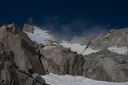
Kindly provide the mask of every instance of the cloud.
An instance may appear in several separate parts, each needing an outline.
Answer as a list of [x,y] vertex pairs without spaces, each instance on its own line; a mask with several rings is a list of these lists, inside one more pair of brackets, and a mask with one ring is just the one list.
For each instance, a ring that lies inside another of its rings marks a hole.
[[104,33],[108,31],[108,27],[101,25],[94,25],[92,24],[93,25],[90,24],[89,26],[88,22],[78,21],[74,21],[76,22],[72,21],[74,22],[67,24],[60,27],[62,29],[59,35],[64,39],[69,40],[70,40],[75,36],[85,37],[86,36],[94,36],[99,34]]
[[28,22],[29,24],[33,24],[34,22],[33,21],[33,17],[29,17],[31,18],[28,18]]
[[76,17],[75,19],[71,20],[65,19],[67,18],[62,18],[58,16],[53,16],[55,17],[46,17],[42,20],[43,22],[43,24],[40,24],[40,27],[46,30],[50,30],[54,32],[55,33],[56,33],[62,38],[66,40],[70,40],[75,36],[92,36],[103,33],[107,32],[109,27],[111,26],[109,25],[99,25],[89,22],[91,21],[80,19],[83,17],[79,16],[81,17]]
[[109,26],[101,25],[96,25],[94,26],[87,29],[89,30],[84,30],[82,36],[93,36],[104,33],[108,32],[109,31],[108,27],[109,29]]

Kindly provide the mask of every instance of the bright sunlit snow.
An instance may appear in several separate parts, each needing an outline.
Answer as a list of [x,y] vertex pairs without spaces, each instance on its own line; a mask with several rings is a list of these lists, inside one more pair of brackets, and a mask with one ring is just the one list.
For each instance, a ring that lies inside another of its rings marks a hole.
[[75,43],[72,44],[65,41],[64,40],[61,44],[62,46],[67,48],[71,48],[71,50],[78,53],[78,54],[82,54],[84,50],[86,47],[86,45],[82,45]]
[[115,53],[120,54],[126,54],[128,50],[127,47],[127,46],[122,47],[112,46],[114,47],[109,47],[108,50]]
[[[32,27],[34,28],[34,32],[33,33],[27,32],[26,32],[30,38],[31,40],[35,41],[39,44],[41,44],[41,43],[45,45],[46,44],[48,43],[48,40],[52,40],[53,38],[53,36],[48,34],[47,32],[49,32],[44,30],[43,30],[36,26]],[[86,45],[82,45],[75,43],[72,44],[68,42],[64,41],[61,43],[62,46],[67,48],[71,48],[71,50],[78,53],[79,54],[86,55],[97,52],[98,51],[100,50],[94,50],[90,48],[90,47],[86,49]]]
[[50,35],[46,32],[48,31],[43,30],[38,27],[34,26],[33,29],[34,27],[34,32],[32,33],[28,32],[24,32],[27,33],[27,34],[31,40],[35,41],[39,44],[41,44],[41,43],[45,45],[46,44],[48,43],[48,40],[52,40],[53,38],[54,37]]
[[82,45],[75,43],[72,44],[68,42],[64,41],[61,43],[62,46],[67,48],[71,48],[71,50],[78,53],[79,54],[86,55],[97,52],[98,51],[100,50],[94,50],[89,47],[86,49],[86,45]]
[[63,75],[58,75],[50,73],[51,74],[49,74],[42,76],[42,77],[47,81],[45,82],[51,85],[128,85],[128,82],[122,83],[114,83],[112,82],[98,81],[90,79],[80,76],[74,76],[76,77],[68,75],[65,75],[61,76]]
[[88,55],[89,54],[98,52],[100,50],[93,50],[93,49],[89,47],[83,51],[82,55]]
[[54,37],[50,35],[49,36],[48,31],[43,30],[36,26],[32,27],[35,29],[33,33],[47,39],[49,39],[49,40],[53,38]]
[[48,43],[48,39],[35,34],[28,32],[24,32],[26,33],[27,33],[27,34],[32,41],[36,41],[38,44],[42,44],[41,43],[45,45],[46,44]]

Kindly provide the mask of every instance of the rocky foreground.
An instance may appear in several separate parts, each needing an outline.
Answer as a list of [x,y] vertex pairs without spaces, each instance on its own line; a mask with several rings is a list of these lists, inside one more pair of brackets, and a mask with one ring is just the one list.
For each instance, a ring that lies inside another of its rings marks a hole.
[[[86,42],[88,43],[81,43],[91,47],[95,49],[102,49],[98,51],[99,52],[88,54],[90,55],[84,55],[73,52],[70,48],[66,48],[60,45],[57,45],[52,43],[56,42],[60,43],[60,41],[48,41],[51,43],[45,45],[43,44],[39,44],[36,42],[31,40],[27,34],[25,33],[28,32],[33,33],[34,29],[32,25],[25,25],[22,31],[14,24],[12,24],[8,25],[4,25],[0,27],[0,81],[1,85],[47,85],[44,79],[40,77],[40,75],[44,75],[48,73],[53,73],[61,75],[69,74],[70,75],[75,75],[84,76],[93,79],[105,81],[121,82],[125,82],[128,81],[128,57],[127,53],[125,54],[118,54],[110,51],[106,48],[114,45],[127,46],[127,42],[128,38],[126,36],[128,36],[127,31],[128,33],[128,29],[122,30],[121,33],[124,34],[125,32],[125,36],[121,35],[119,31],[113,31],[105,35],[100,35],[94,38],[89,38]],[[71,42],[76,42],[79,40],[75,39]],[[118,38],[118,42],[116,42],[117,40]]]
[[0,79],[2,84],[0,85],[46,85],[44,80],[41,78],[40,78],[39,74],[42,75],[46,74],[45,73],[44,71],[43,64],[41,62],[40,57],[40,53],[35,50],[34,44],[24,32],[20,31],[18,27],[14,24],[9,24],[11,25],[5,25],[1,27],[0,28]]

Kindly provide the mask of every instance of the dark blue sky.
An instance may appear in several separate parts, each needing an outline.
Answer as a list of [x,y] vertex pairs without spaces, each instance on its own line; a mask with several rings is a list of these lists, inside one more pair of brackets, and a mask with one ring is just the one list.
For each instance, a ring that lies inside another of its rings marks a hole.
[[[51,27],[58,31],[59,30],[63,31],[62,28],[63,27],[68,27],[68,29],[72,29],[69,31],[79,32],[79,30],[83,31],[91,29],[95,27],[95,26],[98,27],[107,29],[116,28],[121,28],[128,27],[128,0],[4,0],[0,2],[0,21],[5,24],[6,23],[15,23],[22,27],[24,23],[27,23],[29,19],[35,24],[37,24],[41,26],[48,26],[49,24],[49,28]],[[75,25],[78,24],[80,25]]]

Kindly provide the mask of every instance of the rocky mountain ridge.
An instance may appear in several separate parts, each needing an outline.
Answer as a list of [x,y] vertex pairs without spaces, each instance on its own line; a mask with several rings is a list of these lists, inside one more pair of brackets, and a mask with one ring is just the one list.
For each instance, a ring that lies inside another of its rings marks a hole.
[[[121,49],[122,50],[127,52],[127,48],[124,47],[122,48],[119,47],[125,46],[127,46],[127,40],[128,38],[127,29],[125,29],[109,32],[105,34],[89,38],[86,40],[83,39],[83,43],[78,43],[79,39],[77,40],[75,39],[71,41],[72,43],[66,42],[66,43],[62,40],[55,39],[51,39],[52,35],[43,30],[39,29],[33,28],[33,26],[26,23],[23,29],[24,30],[19,30],[19,28],[14,24],[10,24],[8,25],[4,25],[0,27],[0,80],[2,81],[4,80],[3,84],[8,85],[29,85],[27,84],[34,85],[47,85],[44,79],[40,77],[40,75],[44,75],[48,72],[57,74],[62,75],[68,74],[71,75],[75,75],[84,76],[92,79],[106,81],[120,82],[124,82],[128,81],[128,58],[127,53],[118,53]],[[86,55],[81,54],[81,50],[82,51],[85,51]],[[111,47],[114,46],[117,45],[118,47]],[[73,43],[77,43],[77,44],[71,44]],[[88,51],[92,51],[90,52],[88,54]],[[46,41],[50,41],[50,43],[48,42]],[[97,50],[98,48],[98,51],[94,51]],[[42,32],[43,34],[40,33]],[[82,47],[85,46],[84,48]]]
[[[35,44],[33,42],[27,35],[27,34],[19,30],[19,29],[15,24],[11,24],[9,25],[5,25],[1,27],[0,28],[0,61],[1,61],[0,66],[1,66],[0,73],[0,79],[4,81],[3,84],[4,85],[29,85],[27,84],[34,85],[40,85],[45,84],[45,81],[42,79],[41,78],[37,80],[36,79],[36,78],[40,77],[38,75],[34,77],[33,78],[33,74],[28,71],[31,69],[32,69],[34,73],[42,74],[43,75],[45,74],[44,69],[40,62],[38,54],[35,50],[33,46],[31,46]],[[38,80],[41,80],[41,82],[39,81]]]
[[[67,42],[66,43],[62,41],[63,42],[58,44],[60,45],[52,45],[52,44],[44,47],[40,49],[41,54],[44,56],[44,59],[42,59],[44,67],[44,68],[49,70],[50,72],[58,74],[66,74],[75,75],[79,75],[87,77],[94,79],[100,80],[111,81],[121,82],[122,81],[127,81],[128,77],[127,75],[128,67],[127,69],[128,59],[127,54],[127,47],[123,47],[121,46],[128,46],[127,45],[125,39],[127,39],[127,29],[124,29],[120,30],[112,30],[109,32],[105,34],[99,35],[94,37],[86,38],[85,41],[88,43],[84,43],[80,46],[76,44],[71,44]],[[81,55],[79,51],[84,51],[85,49],[85,53],[89,51],[93,51],[86,55]],[[56,67],[56,69],[51,69],[51,63],[50,65],[49,61],[54,63],[54,65],[52,67]],[[92,49],[97,49],[100,51],[96,51]],[[79,42],[75,42],[71,41],[73,43],[77,43]],[[109,64],[108,68],[105,67]],[[114,46],[117,45],[117,47],[111,47]],[[126,51],[126,52],[120,52],[120,51]],[[83,48],[83,45],[84,46],[86,47]],[[80,41],[82,40],[77,40]],[[84,40],[84,38],[82,39]],[[72,48],[73,46],[73,50]],[[110,64],[111,62],[111,66]],[[109,68],[110,66],[110,70]],[[66,45],[68,46],[65,46]],[[81,48],[82,47],[82,50]],[[91,49],[88,49],[89,48]],[[74,52],[75,51],[77,52]],[[114,68],[116,69],[113,69]]]
[[100,34],[96,36],[86,37],[74,37],[71,41],[71,43],[77,43],[85,45],[83,44],[85,44],[94,49],[101,49],[117,45],[117,46],[121,47],[124,46],[128,46],[127,42],[128,40],[128,28],[123,28],[125,29],[115,30],[111,30],[108,32],[104,34]]

